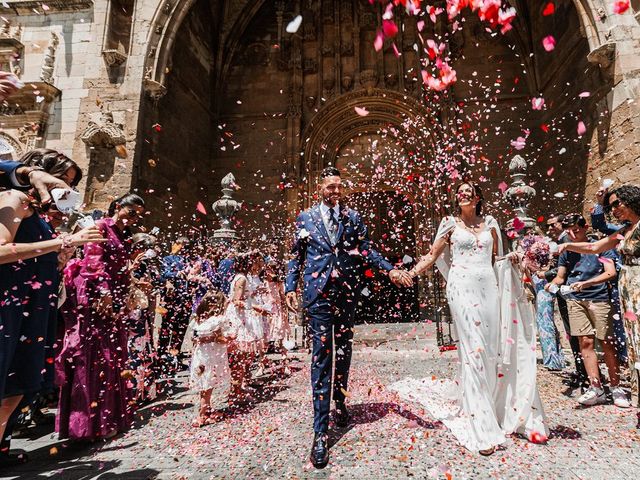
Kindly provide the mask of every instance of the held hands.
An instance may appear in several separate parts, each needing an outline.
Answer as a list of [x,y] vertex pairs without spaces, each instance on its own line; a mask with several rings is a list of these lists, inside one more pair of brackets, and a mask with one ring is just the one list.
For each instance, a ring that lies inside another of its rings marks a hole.
[[299,304],[297,296],[296,291],[292,291],[285,294],[287,295],[285,296],[287,308],[294,313],[298,312]]
[[394,285],[401,287],[410,287],[413,285],[413,281],[412,277],[408,271],[398,269],[394,269],[389,272],[389,278]]

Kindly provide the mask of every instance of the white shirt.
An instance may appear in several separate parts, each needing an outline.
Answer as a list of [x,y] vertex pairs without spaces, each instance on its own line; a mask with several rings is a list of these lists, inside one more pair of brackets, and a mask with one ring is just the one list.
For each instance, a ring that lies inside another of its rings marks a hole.
[[330,220],[330,210],[333,209],[335,213],[336,222],[338,220],[340,212],[339,204],[337,204],[333,207],[328,206],[324,202],[320,202],[320,210],[322,218],[325,228],[329,235],[332,244],[336,244],[337,240],[336,236],[337,232],[332,232]]

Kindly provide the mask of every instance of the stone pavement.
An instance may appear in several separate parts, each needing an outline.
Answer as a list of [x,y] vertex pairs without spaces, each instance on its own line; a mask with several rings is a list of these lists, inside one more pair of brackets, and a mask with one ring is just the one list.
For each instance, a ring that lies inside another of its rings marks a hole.
[[351,377],[349,405],[354,418],[352,427],[331,433],[331,462],[324,471],[315,471],[306,460],[312,437],[308,355],[297,353],[293,374],[287,378],[271,374],[260,379],[265,396],[261,401],[246,411],[232,412],[220,423],[198,429],[190,427],[198,397],[183,387],[185,376],[180,377],[175,393],[169,399],[152,404],[139,412],[136,428],[112,441],[87,447],[69,445],[51,438],[51,434],[35,430],[29,432],[30,439],[15,439],[13,446],[30,452],[32,462],[9,472],[0,472],[0,477],[20,479],[61,478],[72,480],[93,479],[364,479],[404,478],[483,479],[612,479],[635,478],[640,474],[640,435],[635,428],[636,410],[619,410],[611,405],[582,409],[576,407],[575,400],[563,395],[562,375],[539,369],[540,392],[554,433],[547,446],[534,445],[518,438],[511,439],[506,448],[487,458],[462,449],[442,425],[432,420],[419,406],[402,401],[385,386],[407,376],[452,376],[456,368],[456,352],[440,353],[435,343],[435,332],[430,324],[359,327]]

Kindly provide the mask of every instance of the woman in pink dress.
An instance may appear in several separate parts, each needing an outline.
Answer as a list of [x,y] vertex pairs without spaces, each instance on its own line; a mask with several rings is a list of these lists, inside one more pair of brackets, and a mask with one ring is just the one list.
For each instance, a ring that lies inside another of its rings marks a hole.
[[128,331],[126,323],[126,301],[128,294],[130,279],[127,263],[129,256],[130,238],[129,226],[134,225],[144,212],[144,200],[135,194],[128,194],[114,201],[109,209],[109,216],[97,222],[97,227],[108,242],[85,245],[83,258],[71,261],[65,270],[65,283],[67,291],[67,300],[63,307],[65,322],[65,334],[62,350],[56,361],[56,379],[61,388],[56,428],[60,438],[95,440],[101,438],[109,438],[127,429],[132,422],[131,381],[123,376],[127,367],[128,355],[127,349]]

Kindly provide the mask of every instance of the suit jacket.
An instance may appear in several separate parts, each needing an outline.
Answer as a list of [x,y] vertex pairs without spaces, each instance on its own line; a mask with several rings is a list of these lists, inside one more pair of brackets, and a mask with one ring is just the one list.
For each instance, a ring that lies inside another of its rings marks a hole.
[[285,292],[295,291],[301,275],[303,279],[303,307],[309,307],[324,289],[332,273],[342,283],[356,293],[360,283],[363,261],[379,269],[389,271],[395,268],[371,247],[366,226],[357,211],[344,207],[340,211],[336,245],[332,246],[329,235],[324,225],[319,204],[299,214],[296,221],[296,234],[292,252],[294,256],[288,263]]
[[10,161],[0,160],[0,188],[9,189],[15,188],[19,188],[18,186],[13,184],[10,177],[11,173],[22,164],[18,162]]

